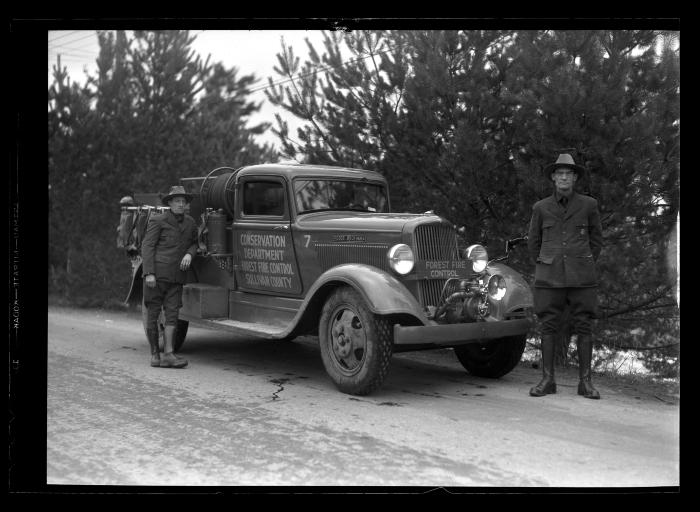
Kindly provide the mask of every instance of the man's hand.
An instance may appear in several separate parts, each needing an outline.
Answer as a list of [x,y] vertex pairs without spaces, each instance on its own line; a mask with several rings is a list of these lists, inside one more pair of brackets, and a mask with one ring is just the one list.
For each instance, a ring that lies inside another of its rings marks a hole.
[[147,286],[153,289],[156,285],[156,278],[154,274],[150,274],[146,276],[145,281]]
[[185,255],[181,261],[180,266],[180,270],[185,271],[189,268],[192,258],[192,257],[189,253]]

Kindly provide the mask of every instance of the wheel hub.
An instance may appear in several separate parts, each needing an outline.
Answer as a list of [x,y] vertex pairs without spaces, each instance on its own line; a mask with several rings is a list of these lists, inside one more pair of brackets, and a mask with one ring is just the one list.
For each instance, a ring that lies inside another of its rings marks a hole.
[[353,372],[361,367],[364,357],[367,342],[364,328],[357,314],[352,310],[346,307],[341,307],[336,312],[333,317],[330,328],[331,351],[334,360],[337,366],[346,373]]
[[345,337],[345,335],[341,333],[337,338],[337,341],[335,349],[338,354],[343,358],[347,357],[350,353],[351,348],[352,346],[351,339]]

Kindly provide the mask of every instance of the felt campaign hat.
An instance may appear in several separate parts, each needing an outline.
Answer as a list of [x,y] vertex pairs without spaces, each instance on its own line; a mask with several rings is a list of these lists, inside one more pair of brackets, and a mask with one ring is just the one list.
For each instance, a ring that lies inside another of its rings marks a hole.
[[180,196],[184,197],[188,203],[191,202],[193,196],[185,191],[184,186],[172,186],[168,194],[162,197],[161,201],[163,205],[168,205],[168,201],[175,197]]
[[560,154],[556,162],[545,167],[544,173],[547,178],[550,178],[551,173],[558,167],[564,167],[569,168],[575,171],[580,179],[584,174],[585,176],[586,170],[584,167],[575,164],[574,160],[571,155],[564,153]]

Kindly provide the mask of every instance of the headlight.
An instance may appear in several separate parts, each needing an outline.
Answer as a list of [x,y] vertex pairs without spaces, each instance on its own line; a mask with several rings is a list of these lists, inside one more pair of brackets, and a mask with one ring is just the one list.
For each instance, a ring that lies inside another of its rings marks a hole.
[[506,286],[506,282],[502,275],[495,274],[490,277],[487,284],[487,289],[489,297],[493,300],[498,301],[502,300],[505,295],[507,290]]
[[407,274],[414,268],[414,257],[412,249],[408,245],[402,244],[397,244],[390,249],[387,254],[389,265],[394,271],[401,275]]
[[465,251],[466,258],[472,260],[472,267],[475,272],[479,273],[483,271],[486,267],[488,262],[488,255],[486,250],[483,246],[479,245],[470,245]]

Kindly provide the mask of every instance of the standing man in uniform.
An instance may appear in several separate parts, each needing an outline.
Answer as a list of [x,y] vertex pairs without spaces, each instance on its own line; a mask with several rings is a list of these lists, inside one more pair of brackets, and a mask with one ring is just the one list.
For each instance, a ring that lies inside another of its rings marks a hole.
[[570,154],[560,154],[556,162],[545,168],[545,174],[554,182],[554,194],[534,204],[528,235],[528,248],[532,258],[536,263],[534,290],[535,312],[542,323],[542,339],[541,344],[543,375],[542,381],[530,390],[530,395],[539,397],[557,392],[554,374],[555,342],[557,334],[562,327],[561,322],[562,314],[566,306],[570,306],[573,330],[577,335],[577,346],[580,379],[578,387],[578,394],[590,399],[600,399],[600,394],[591,383],[591,365],[593,344],[591,326],[597,307],[597,283],[595,263],[599,256],[603,245],[601,221],[597,201],[592,197],[576,193],[573,188],[577,180],[585,174],[585,169],[576,164]]
[[[147,308],[147,335],[151,351],[151,366],[166,368],[184,368],[189,362],[173,353],[174,333],[177,323],[179,310],[182,306],[182,287],[186,279],[186,274],[196,253],[197,247],[197,229],[194,219],[185,213],[186,206],[192,199],[191,194],[186,193],[183,186],[174,186],[162,200],[163,204],[169,206],[171,210],[150,217],[142,245],[144,296],[144,302]],[[159,339],[157,321],[162,306],[165,314],[164,341],[164,353],[160,356],[158,343]]]

